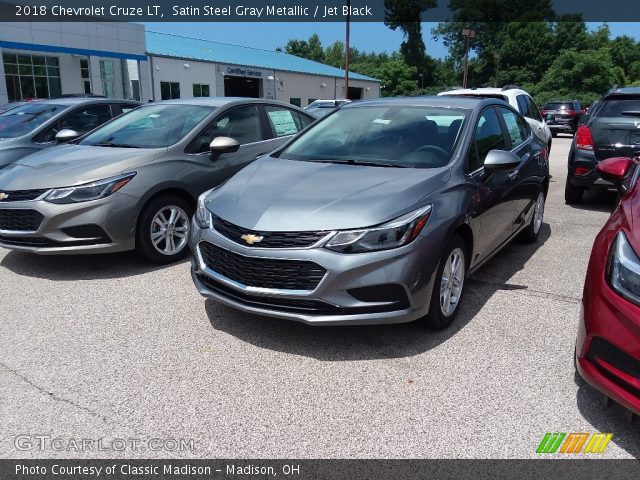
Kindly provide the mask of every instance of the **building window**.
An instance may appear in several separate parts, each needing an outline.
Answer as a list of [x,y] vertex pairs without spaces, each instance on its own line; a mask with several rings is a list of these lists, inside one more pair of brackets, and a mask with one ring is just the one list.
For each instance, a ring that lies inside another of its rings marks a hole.
[[114,70],[114,65],[113,61],[109,60],[100,60],[100,69],[101,79],[103,87],[103,95],[111,98],[115,97],[114,90],[115,77]]
[[61,87],[59,61],[57,57],[36,56],[8,53],[3,53],[3,61],[9,102],[25,99],[36,98],[56,98],[61,96]]
[[210,96],[209,85],[207,84],[193,84],[193,97],[208,97]]
[[161,95],[161,99],[164,100],[175,99],[180,98],[180,86],[178,82],[160,82]]
[[131,82],[132,98],[139,101],[141,97],[140,94],[140,87],[139,80],[131,80]]
[[290,98],[290,104],[300,107],[301,107],[301,98]]
[[87,59],[81,59],[80,62],[81,71],[81,75],[83,83],[83,90],[85,94],[91,94],[91,85],[89,69],[89,64]]

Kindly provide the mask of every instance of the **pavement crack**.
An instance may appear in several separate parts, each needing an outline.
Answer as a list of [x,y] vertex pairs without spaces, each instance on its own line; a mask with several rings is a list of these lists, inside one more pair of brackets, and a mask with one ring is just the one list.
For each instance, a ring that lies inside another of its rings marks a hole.
[[468,280],[469,282],[491,287],[501,290],[505,290],[514,291],[523,295],[534,297],[552,298],[557,301],[570,304],[578,304],[581,302],[581,298],[565,295],[561,295],[539,290],[532,289],[525,285],[516,285],[503,282],[495,282],[477,279],[473,278]]
[[55,401],[65,403],[83,411],[106,422],[107,422],[107,418],[99,413],[94,411],[75,402],[59,396],[38,385],[27,377],[16,370],[11,368],[2,362],[0,362],[0,367],[17,377],[41,393],[45,394]]

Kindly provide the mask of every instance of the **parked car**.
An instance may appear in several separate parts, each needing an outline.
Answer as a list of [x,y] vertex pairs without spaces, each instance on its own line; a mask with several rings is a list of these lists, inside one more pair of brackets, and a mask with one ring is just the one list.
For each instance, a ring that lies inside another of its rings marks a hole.
[[0,170],[19,159],[36,152],[56,145],[56,135],[63,129],[67,130],[67,136],[60,141],[70,140],[90,131],[115,117],[138,106],[140,102],[110,99],[65,98],[53,100],[41,100],[29,102],[0,114]]
[[316,123],[279,150],[254,162],[220,187],[204,193],[199,199],[190,241],[194,256],[192,276],[199,293],[244,311],[314,324],[351,323],[399,323],[419,319],[431,328],[447,328],[458,311],[466,277],[518,235],[533,243],[541,230],[549,176],[546,143],[533,134],[526,120],[502,100],[448,96],[370,100],[346,105]]
[[191,216],[200,193],[222,182],[258,157],[271,151],[314,120],[300,109],[282,103],[247,99],[215,98],[193,98],[148,104],[128,113],[81,138],[75,143],[46,150],[22,159],[0,171],[0,246],[43,254],[112,252],[136,249],[150,261],[161,263],[172,262],[186,253]]
[[458,89],[448,90],[437,95],[453,95],[476,96],[501,99],[508,103],[522,115],[525,117],[533,132],[547,144],[549,152],[552,145],[552,134],[550,129],[531,96],[524,90],[517,86],[513,85],[508,85],[501,88],[484,88]]
[[611,216],[595,240],[587,272],[576,344],[576,366],[579,373],[587,382],[634,413],[640,415],[640,170],[639,163],[629,158],[610,158],[600,162],[596,167],[601,176],[622,187],[621,199]]
[[351,102],[351,100],[341,99],[343,100],[316,100],[311,103],[306,107],[304,109],[307,113],[311,114],[315,117],[320,118],[330,113],[337,108],[341,106]]
[[596,108],[592,108],[586,116],[583,124],[579,126],[571,145],[568,157],[568,174],[565,186],[565,201],[569,204],[577,204],[581,203],[585,189],[615,189],[614,185],[600,176],[596,169],[598,162],[613,157],[633,157],[640,154],[640,87],[620,87],[612,90],[600,100]]
[[542,115],[551,131],[553,138],[559,133],[568,133],[573,135],[576,131],[578,127],[579,121],[583,113],[580,103],[576,100],[558,100],[547,102],[542,109]]

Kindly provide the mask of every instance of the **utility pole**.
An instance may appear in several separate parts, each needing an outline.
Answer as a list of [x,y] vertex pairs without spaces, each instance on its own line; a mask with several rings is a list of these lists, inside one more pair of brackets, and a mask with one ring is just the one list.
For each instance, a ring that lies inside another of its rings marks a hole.
[[468,55],[470,43],[470,39],[475,37],[475,31],[467,28],[462,29],[462,34],[466,39],[464,65],[463,84],[463,88],[467,88],[468,74]]
[[348,99],[349,79],[349,62],[350,40],[350,12],[351,0],[346,0],[347,11],[346,24],[345,54],[345,74],[344,95],[344,99]]

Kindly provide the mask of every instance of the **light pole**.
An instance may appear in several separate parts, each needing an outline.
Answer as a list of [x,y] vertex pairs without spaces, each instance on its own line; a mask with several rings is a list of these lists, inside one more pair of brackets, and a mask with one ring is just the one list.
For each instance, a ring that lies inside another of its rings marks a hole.
[[470,41],[471,38],[475,38],[476,31],[466,28],[462,30],[462,35],[466,38],[465,51],[464,67],[463,82],[463,88],[467,88],[468,72],[468,56]]
[[347,12],[346,20],[345,45],[345,76],[344,95],[344,99],[348,99],[349,77],[349,69],[350,31],[350,8],[351,2],[350,0],[346,0]]

